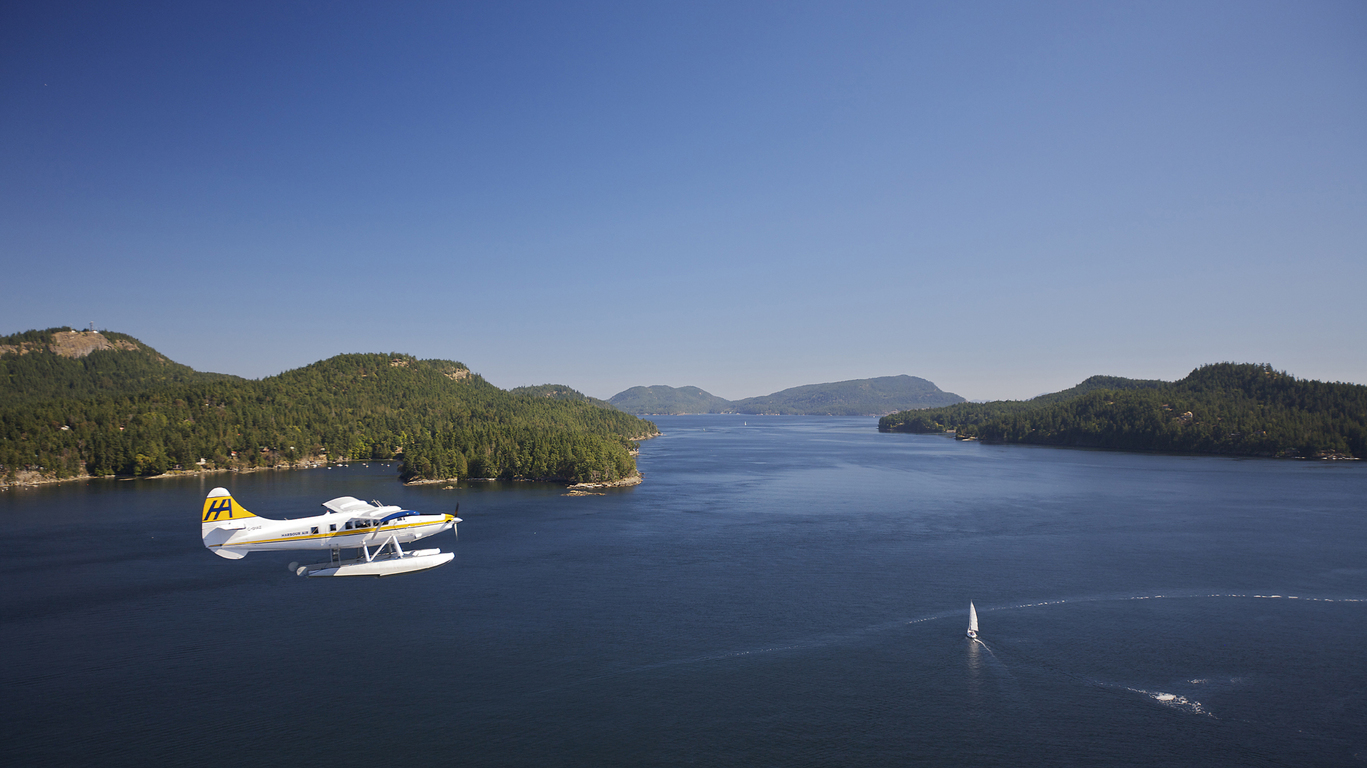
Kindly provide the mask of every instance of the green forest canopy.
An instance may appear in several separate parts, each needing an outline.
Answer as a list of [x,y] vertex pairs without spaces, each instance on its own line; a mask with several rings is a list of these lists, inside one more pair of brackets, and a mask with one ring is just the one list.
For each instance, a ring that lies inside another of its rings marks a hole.
[[52,351],[58,334],[68,335],[73,333],[68,326],[0,337],[0,402],[0,407],[42,400],[70,397],[78,398],[140,391],[175,385],[239,378],[222,374],[199,372],[187,366],[171,361],[131,336],[114,332],[80,333],[79,337],[106,344],[119,345],[114,348],[100,349],[78,356],[65,356]]
[[[562,386],[552,396],[536,388],[522,394],[500,390],[455,361],[417,359],[403,354],[348,354],[257,381],[180,371],[168,379],[143,364],[100,362],[96,395],[69,368],[70,360],[23,360],[57,355],[32,352],[0,356],[7,370],[20,373],[0,382],[0,474],[12,478],[20,470],[38,470],[57,477],[118,474],[152,475],[176,468],[248,468],[322,458],[400,458],[402,478],[494,477],[575,481],[612,481],[634,474],[633,441],[658,432],[652,423],[596,403]],[[44,364],[58,373],[46,380],[40,374]],[[122,355],[130,352],[110,351],[87,355]]]
[[1069,390],[1024,401],[965,403],[943,408],[895,413],[880,419],[879,431],[934,432],[955,431],[958,436],[996,442],[1106,448],[1149,451],[1280,457],[1362,457],[1367,454],[1367,386],[1298,379],[1269,365],[1223,363],[1203,366],[1177,382],[1094,377]]

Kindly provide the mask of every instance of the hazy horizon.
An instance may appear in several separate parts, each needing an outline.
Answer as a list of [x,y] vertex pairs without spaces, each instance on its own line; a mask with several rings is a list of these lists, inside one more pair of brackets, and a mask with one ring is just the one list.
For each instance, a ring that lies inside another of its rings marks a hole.
[[782,4],[216,5],[14,5],[1,10],[0,239],[5,254],[0,333],[88,324],[130,334],[195,369],[262,378],[343,352],[379,351],[458,360],[501,388],[556,382],[604,399],[635,385],[696,386],[731,401],[810,384],[908,373],[969,399],[1023,399],[1073,386],[1093,374],[1174,380],[1209,362],[1266,362],[1302,378],[1367,384],[1367,44],[1367,5],[1350,2],[981,4]]
[[[636,387],[651,388],[663,386],[679,389],[687,387],[696,387],[710,395],[717,396],[730,401],[738,401],[756,397],[763,397],[791,389],[814,385],[842,383],[853,379],[811,381],[786,385],[771,391],[732,397],[721,395],[706,388],[691,384],[667,384],[663,383],[643,384],[633,384],[611,393],[605,394],[583,393],[604,400],[608,400],[614,396]],[[996,398],[982,398],[964,397],[967,402],[989,402],[993,400],[1027,400],[1040,396],[1054,393],[1081,383],[1085,378],[1054,390],[1043,391],[1020,397]],[[888,378],[905,375],[928,380],[942,391],[952,394],[963,396],[962,393],[952,391],[940,386],[926,377],[913,374],[895,373],[856,378],[852,380],[864,380],[878,378]],[[508,389],[523,386],[555,385],[564,386],[573,386],[561,381],[532,382],[502,386],[501,388]],[[356,354],[411,354],[400,350],[391,350],[384,352],[372,350],[370,351],[357,351]],[[472,373],[480,376],[493,383],[492,379],[481,371],[471,368]],[[284,370],[263,376],[253,377],[244,376],[244,378],[258,379],[286,372]],[[1214,363],[1248,363],[1254,361],[1214,361]],[[97,328],[101,332],[120,332],[116,329]],[[1174,381],[1185,377],[1186,373],[1165,381]],[[230,371],[206,371],[213,373],[223,373],[237,375]],[[144,339],[138,339],[155,349],[157,347]],[[1156,377],[1126,377],[1130,378],[1143,378],[1152,379]],[[90,328],[74,328],[83,332]],[[1294,371],[1285,371],[1292,375],[1296,375]],[[1362,382],[1343,382],[1348,383],[1359,384]],[[46,330],[44,329],[24,329],[28,330]],[[1296,376],[1302,379],[1308,378],[1303,376]],[[309,361],[305,366],[316,361]],[[1111,375],[1109,374],[1092,374],[1096,375]],[[177,359],[173,362],[182,362]]]

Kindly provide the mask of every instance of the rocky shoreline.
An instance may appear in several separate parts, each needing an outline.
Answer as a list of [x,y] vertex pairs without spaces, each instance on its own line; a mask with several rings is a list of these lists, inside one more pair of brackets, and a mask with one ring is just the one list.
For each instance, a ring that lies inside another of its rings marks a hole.
[[[198,468],[190,470],[174,470],[157,475],[144,476],[143,479],[159,479],[227,473],[247,473],[276,470],[310,469],[349,463],[355,460],[329,461],[322,457],[313,457],[292,463],[284,462],[271,466],[251,467]],[[12,478],[0,474],[0,491],[16,488],[26,488],[70,482],[94,480],[130,480],[139,477],[124,475],[91,475],[85,472],[69,477],[59,478],[50,473],[30,470],[22,470],[15,473]],[[591,495],[591,491],[604,488],[630,487],[642,482],[644,476],[638,473],[618,481],[599,483],[581,483],[568,486],[571,492],[565,495]],[[419,479],[403,482],[404,486],[414,486],[457,483],[461,478]],[[659,431],[652,434],[631,438],[635,443],[662,435]],[[498,478],[465,478],[466,481],[494,481]],[[639,450],[632,450],[631,455],[638,456]]]
[[8,490],[12,488],[27,488],[78,481],[99,480],[165,479],[227,473],[251,473],[265,471],[307,469],[321,468],[331,465],[346,465],[349,461],[328,461],[320,459],[260,467],[199,468],[192,470],[173,470],[162,474],[145,476],[125,475],[91,475],[85,472],[69,477],[59,478],[49,473],[29,470],[22,470],[14,474],[13,480],[0,475],[0,491]]
[[643,482],[644,475],[638,471],[633,474],[625,478],[614,481],[577,483],[567,487],[571,490],[585,490],[611,488],[629,487],[637,485]]
[[[568,496],[601,495],[603,489],[632,487],[643,482],[645,476],[638,471],[632,475],[615,481],[574,483],[567,486],[568,493],[564,494]],[[449,490],[453,488],[453,484],[462,482],[462,478],[447,478],[445,479],[422,479],[412,480],[402,483],[406,486],[447,485]],[[500,478],[471,478],[464,478],[463,482],[497,482]],[[560,482],[556,480],[515,479],[509,482]]]
[[616,481],[576,483],[569,486],[564,496],[577,496],[604,495],[603,489],[631,487],[642,483],[644,479],[644,474],[638,471],[632,475]]
[[[640,484],[643,480],[643,475],[638,471],[632,475],[617,481],[594,483],[581,483],[568,485],[570,492],[563,495],[603,495],[590,493],[590,491],[603,488],[629,487]],[[465,482],[496,482],[500,478],[455,477],[439,479],[415,479],[402,482],[406,486],[416,486],[450,484]],[[558,479],[517,478],[511,482],[563,482]],[[634,443],[660,436],[664,433],[657,431],[651,434],[629,438]],[[639,448],[628,451],[632,457],[639,455]]]

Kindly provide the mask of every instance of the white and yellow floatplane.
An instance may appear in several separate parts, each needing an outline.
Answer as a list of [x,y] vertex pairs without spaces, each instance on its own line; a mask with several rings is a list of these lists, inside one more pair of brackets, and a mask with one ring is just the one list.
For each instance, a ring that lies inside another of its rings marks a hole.
[[[434,548],[404,551],[402,545],[448,530],[455,531],[460,519],[453,514],[423,514],[398,507],[365,502],[353,497],[339,497],[323,503],[324,513],[306,518],[275,520],[256,516],[237,503],[225,488],[214,488],[205,500],[202,515],[202,538],[207,549],[226,559],[240,559],[252,551],[295,550],[330,550],[331,559],[327,562],[302,565],[291,562],[290,569],[299,575],[312,577],[335,576],[385,576],[433,568],[451,561],[455,554]],[[356,549],[356,557],[343,558],[342,549]]]

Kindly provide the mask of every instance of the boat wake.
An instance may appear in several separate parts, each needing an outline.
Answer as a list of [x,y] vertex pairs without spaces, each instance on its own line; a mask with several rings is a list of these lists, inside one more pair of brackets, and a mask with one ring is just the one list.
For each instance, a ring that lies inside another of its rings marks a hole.
[[[1109,690],[1140,695],[1158,704],[1187,714],[1219,719],[1198,701],[1179,694],[1133,687],[1109,682],[1073,673],[1043,659],[1023,654],[1018,648],[1009,652],[1013,655],[1026,656],[1028,665],[1071,679],[1083,685]],[[1009,676],[1014,677],[990,646],[980,639],[973,641],[982,646],[990,656],[993,663]],[[1193,685],[1204,681],[1192,680]]]
[[[764,647],[734,650],[667,660],[635,666],[575,681],[566,686],[576,686],[600,680],[674,667],[732,661],[769,654],[806,650],[839,644],[900,627],[963,617],[963,610],[948,610],[872,625],[843,632],[827,633],[787,643]],[[977,609],[978,614],[1069,604],[1170,599],[1272,599],[1335,603],[1367,603],[1367,598],[1345,597],[1330,598],[1293,595],[1246,593],[1181,593],[1145,595],[1107,595],[1064,598]],[[1087,685],[1141,695],[1160,705],[1191,714],[1219,719],[1200,702],[1179,694],[1132,687],[1077,675],[1039,658],[1030,657],[1026,661],[1031,665],[1047,669]],[[998,650],[980,637],[969,638],[970,647],[983,652],[975,664],[993,668],[1014,682],[1015,678]],[[1019,648],[1011,648],[1007,656],[1031,656]],[[1197,684],[1206,681],[1197,679],[1190,682]]]
[[970,641],[970,648],[974,651],[980,651],[985,653],[984,659],[987,666],[994,668],[1014,681],[1015,677],[1007,666],[988,644],[980,638],[972,638]]
[[1173,693],[1159,692],[1121,686],[1112,686],[1098,681],[1098,684],[1104,687],[1113,687],[1134,693],[1143,695],[1164,706],[1193,715],[1201,715],[1216,719],[1216,716],[1204,708],[1201,703]]
[[[1193,696],[1191,691],[1182,692],[1183,686],[1166,690],[1113,682],[1077,674],[1054,662],[1031,653],[1024,647],[1011,646],[995,649],[979,637],[973,641],[980,645],[1005,672],[1007,667],[1000,660],[1002,655],[1025,662],[1026,668],[1037,668],[1072,679],[1081,684],[1130,695],[1137,694],[1149,702],[1189,715],[1220,720],[1221,718]],[[1270,593],[1190,593],[1139,595],[1102,595],[1038,601],[978,609],[978,613],[987,614],[1002,611],[1075,604],[1153,600],[1200,600],[1217,599],[1240,600],[1293,600],[1305,602],[1344,603],[1367,603],[1367,599],[1354,597],[1325,597]],[[1193,686],[1202,686],[1215,682],[1208,678],[1197,677],[1186,682]],[[911,624],[942,618],[938,615],[915,620]],[[1227,682],[1237,685],[1242,682],[1242,678],[1232,678]]]
[[1299,600],[1309,602],[1342,603],[1367,603],[1367,598],[1334,598],[1271,594],[1239,593],[1178,593],[1131,596],[1102,596],[1071,598],[1026,603],[987,609],[983,611],[996,611],[1079,603],[1177,599],[1199,599],[1203,598]]

